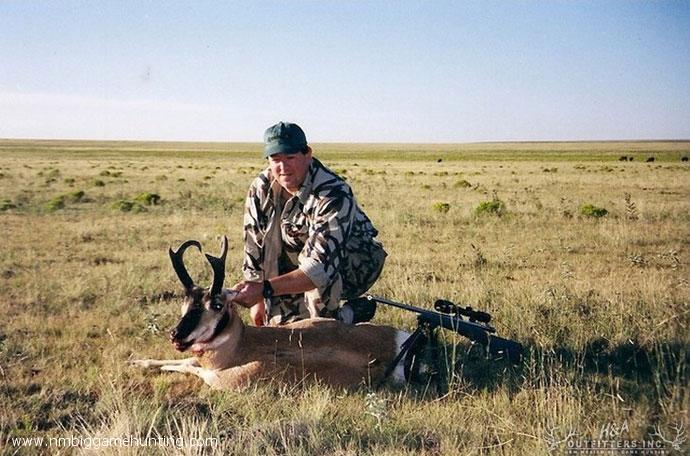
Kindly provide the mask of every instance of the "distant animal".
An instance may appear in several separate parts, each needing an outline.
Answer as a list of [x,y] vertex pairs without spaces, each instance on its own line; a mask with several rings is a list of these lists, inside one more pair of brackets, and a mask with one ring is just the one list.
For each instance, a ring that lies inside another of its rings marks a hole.
[[444,160],[442,158],[438,158],[437,161],[437,163],[440,163]]
[[688,162],[688,156],[683,156],[682,158],[681,156],[681,161],[684,162]]
[[655,157],[651,156],[652,157],[648,157],[646,160],[646,162],[653,162],[655,161]]
[[[207,290],[195,285],[188,273],[183,261],[184,252],[192,245],[201,251],[201,244],[193,239],[185,242],[175,251],[169,250],[172,265],[184,288],[185,297],[182,306],[182,317],[169,336],[175,349],[181,352],[190,351],[195,357],[166,360],[142,359],[129,361],[131,365],[147,368],[158,366],[161,370],[195,374],[214,389],[239,389],[253,382],[273,380],[293,384],[303,381],[318,381],[334,387],[350,387],[365,383],[377,383],[385,378],[385,372],[399,353],[403,342],[408,338],[409,334],[391,327],[364,323],[348,325],[336,320],[322,318],[308,319],[277,327],[261,327],[245,326],[232,302],[235,292],[223,288],[226,255],[228,250],[227,239],[223,237],[220,258],[205,254],[213,270],[213,283]],[[400,362],[388,379],[395,383],[404,383],[406,368],[409,373],[409,364]]]
[[628,161],[628,157],[626,156],[620,156],[618,160],[621,161]]

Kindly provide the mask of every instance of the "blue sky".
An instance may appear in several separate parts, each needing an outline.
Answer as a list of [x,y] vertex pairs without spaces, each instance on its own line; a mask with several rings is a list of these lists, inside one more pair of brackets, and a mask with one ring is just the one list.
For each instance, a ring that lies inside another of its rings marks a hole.
[[264,128],[280,120],[298,122],[314,142],[450,142],[528,140],[650,139],[690,139],[690,1],[508,1],[504,2],[388,1],[258,1],[236,2],[184,1],[26,1],[0,0],[0,138],[49,138],[261,141]]

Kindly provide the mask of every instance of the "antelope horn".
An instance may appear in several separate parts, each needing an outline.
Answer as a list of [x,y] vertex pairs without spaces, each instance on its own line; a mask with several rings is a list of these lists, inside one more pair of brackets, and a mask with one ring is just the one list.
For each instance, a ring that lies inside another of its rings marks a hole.
[[183,257],[184,253],[188,247],[193,246],[197,247],[201,251],[201,246],[199,242],[195,240],[188,240],[181,244],[177,251],[173,251],[171,247],[169,250],[169,254],[174,269],[185,289],[188,291],[194,287],[194,283],[187,271],[183,261]]
[[221,252],[220,257],[215,257],[208,254],[205,254],[213,269],[213,283],[211,287],[210,294],[213,297],[220,294],[223,286],[225,270],[225,263],[228,250],[228,244],[227,237],[223,236],[221,243]]

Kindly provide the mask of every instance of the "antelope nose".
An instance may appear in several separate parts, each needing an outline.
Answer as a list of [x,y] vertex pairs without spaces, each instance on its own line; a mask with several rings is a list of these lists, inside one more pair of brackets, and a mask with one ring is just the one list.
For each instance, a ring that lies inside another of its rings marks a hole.
[[170,340],[174,342],[176,340],[178,332],[176,327],[170,331]]

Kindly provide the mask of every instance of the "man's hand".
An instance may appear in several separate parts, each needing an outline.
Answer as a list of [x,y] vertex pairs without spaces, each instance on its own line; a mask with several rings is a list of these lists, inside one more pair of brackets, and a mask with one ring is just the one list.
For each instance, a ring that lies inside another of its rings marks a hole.
[[[263,300],[263,282],[257,282],[241,281],[230,289],[237,293],[232,299],[232,301],[244,307],[249,308],[252,319],[257,326],[262,326],[264,321],[265,307]],[[311,280],[303,271],[297,269],[286,274],[270,279],[272,287],[274,291],[274,296],[303,293],[315,288],[314,284]]]
[[263,302],[263,283],[242,281],[231,288],[238,293],[232,298],[232,301],[244,307],[250,308],[260,302]]
[[242,281],[231,288],[233,292],[231,300],[233,302],[250,309],[250,316],[255,326],[264,326],[265,310],[265,306],[263,300],[263,283]]

